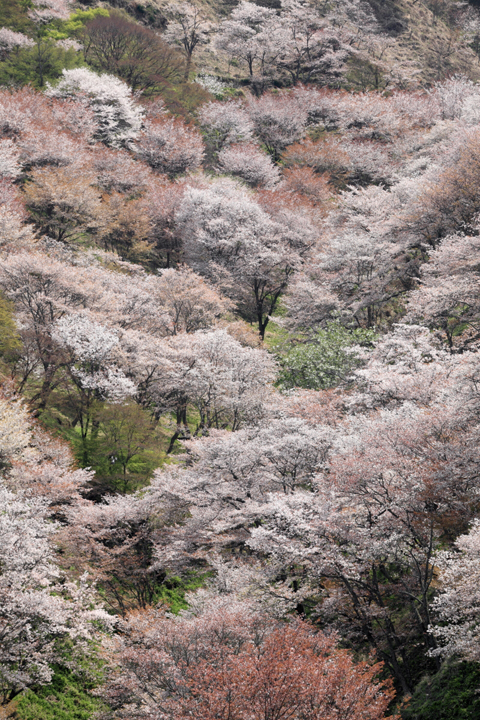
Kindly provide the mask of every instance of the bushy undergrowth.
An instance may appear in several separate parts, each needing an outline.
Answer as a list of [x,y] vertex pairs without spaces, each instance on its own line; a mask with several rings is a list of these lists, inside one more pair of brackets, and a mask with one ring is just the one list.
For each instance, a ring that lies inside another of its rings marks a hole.
[[15,710],[18,720],[92,720],[95,714],[101,711],[106,705],[91,693],[97,684],[93,681],[87,681],[64,668],[57,667],[51,683],[42,687],[27,690],[17,701]]
[[444,664],[437,674],[424,678],[416,687],[412,697],[401,711],[402,720],[476,720],[480,715],[480,666],[476,663],[451,661]]

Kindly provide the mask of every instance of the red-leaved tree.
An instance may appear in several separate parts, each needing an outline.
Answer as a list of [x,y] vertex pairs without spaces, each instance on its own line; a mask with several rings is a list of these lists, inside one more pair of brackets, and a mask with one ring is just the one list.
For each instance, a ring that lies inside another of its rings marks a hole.
[[121,671],[108,687],[109,700],[115,708],[115,718],[148,718],[152,720],[189,720],[193,718],[210,720],[381,720],[393,696],[391,681],[379,681],[377,677],[382,664],[355,663],[348,651],[337,649],[336,637],[314,632],[312,627],[300,620],[287,624],[278,623],[244,602],[210,597],[209,608],[196,616],[189,613],[178,617],[166,616],[158,612],[140,613],[131,617],[119,657]]

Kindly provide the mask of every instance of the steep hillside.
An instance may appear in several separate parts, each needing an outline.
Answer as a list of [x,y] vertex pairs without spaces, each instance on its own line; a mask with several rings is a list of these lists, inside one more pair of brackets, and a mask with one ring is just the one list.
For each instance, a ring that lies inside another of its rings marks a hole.
[[[352,86],[361,89],[375,85],[375,74],[368,61],[379,68],[384,77],[383,84],[387,84],[390,79],[396,84],[405,87],[420,83],[431,83],[451,74],[460,73],[475,79],[480,78],[480,66],[478,56],[471,47],[476,31],[474,9],[466,4],[460,4],[450,0],[316,0],[310,4],[327,20],[335,26],[342,25],[352,34],[351,42],[362,54],[358,62],[352,62],[352,71],[349,79]],[[210,47],[199,50],[197,65],[202,71],[237,80],[245,79],[245,73],[229,65],[222,53],[214,51]],[[215,24],[224,20],[238,4],[237,0],[201,0],[198,4],[202,9],[206,18]],[[168,17],[169,0],[144,0],[147,4],[151,2]],[[277,9],[281,6],[279,0],[259,0],[257,5]],[[370,27],[364,22],[366,18],[370,20]]]
[[310,4],[296,0],[203,4],[118,0],[92,7],[63,0],[9,0],[0,7],[0,250],[0,716],[20,720],[273,720],[478,720],[480,677],[480,93],[476,48],[480,46],[480,17],[474,7],[445,0],[341,0]]

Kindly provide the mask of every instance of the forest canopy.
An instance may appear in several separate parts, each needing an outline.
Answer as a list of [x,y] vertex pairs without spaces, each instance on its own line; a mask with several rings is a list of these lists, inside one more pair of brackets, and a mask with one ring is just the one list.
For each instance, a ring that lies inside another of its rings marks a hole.
[[480,243],[480,7],[448,0],[364,0],[161,3],[75,3],[68,0],[7,0],[0,9],[0,710],[19,720],[275,720],[474,719],[478,716],[480,543],[479,463]]

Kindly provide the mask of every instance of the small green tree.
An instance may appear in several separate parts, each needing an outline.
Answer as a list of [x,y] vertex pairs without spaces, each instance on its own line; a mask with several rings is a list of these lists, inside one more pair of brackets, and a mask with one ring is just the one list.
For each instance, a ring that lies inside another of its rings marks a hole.
[[157,439],[155,431],[155,426],[148,412],[135,403],[131,402],[122,405],[116,404],[106,405],[98,411],[95,421],[95,446],[92,450],[92,461],[98,474],[122,492],[126,492],[145,482],[157,464],[154,450]]
[[295,346],[279,359],[282,369],[279,379],[279,385],[285,389],[291,389],[295,387],[317,390],[327,389],[347,380],[353,370],[362,363],[357,350],[358,346],[366,347],[371,346],[376,337],[375,330],[361,328],[349,329],[336,322],[332,322],[324,329],[319,329],[312,340]]
[[30,36],[34,29],[34,24],[28,15],[28,8],[34,4],[28,0],[1,0],[0,5],[0,27],[5,27],[17,32],[25,33]]
[[34,47],[22,48],[17,52],[10,55],[4,62],[0,63],[0,85],[13,86],[20,86],[29,84],[38,89],[45,87],[47,81],[53,81],[62,75],[62,69],[70,69],[84,65],[82,54],[72,48],[65,49],[57,45],[54,39],[38,35]]
[[45,33],[48,37],[58,40],[70,38],[83,41],[85,34],[85,25],[99,17],[109,17],[109,10],[100,7],[83,10],[78,10],[70,15],[69,20],[55,20],[48,24]]
[[13,313],[13,305],[10,301],[6,299],[2,292],[0,294],[0,356],[7,361],[12,359],[21,346],[21,342],[17,330]]

